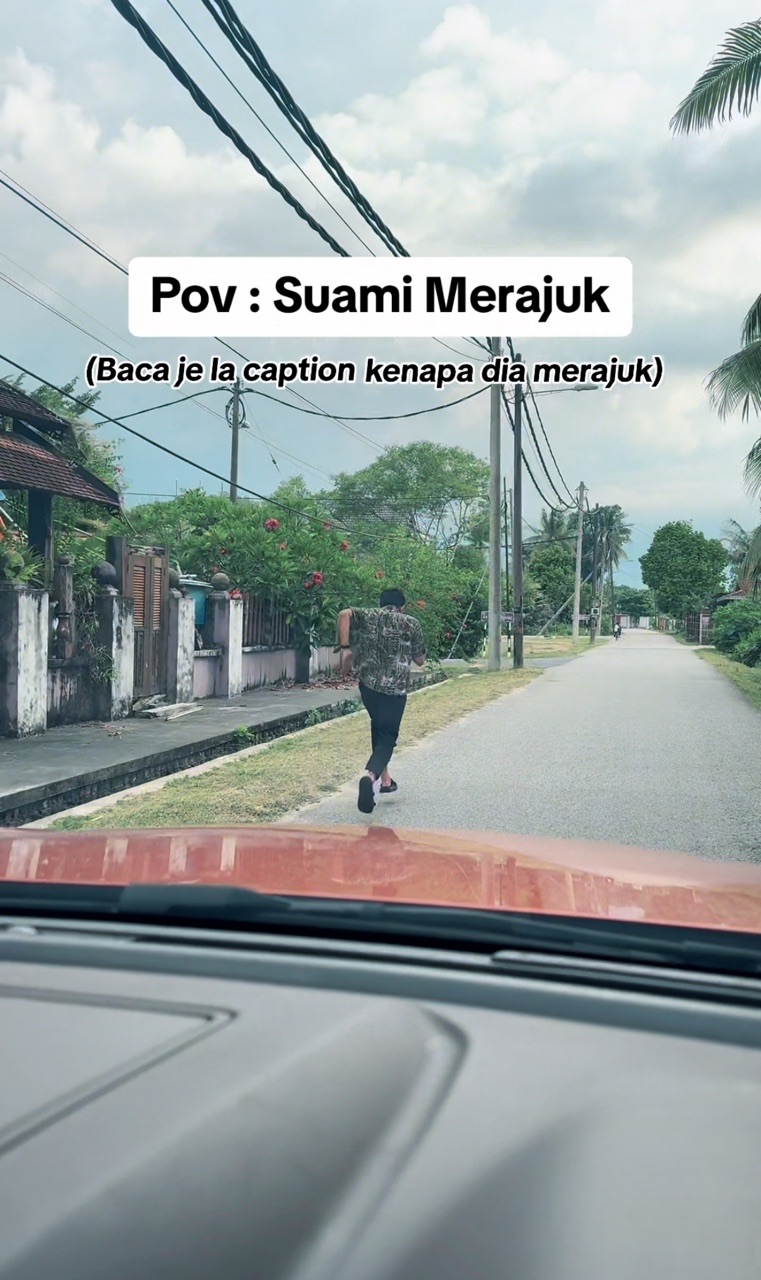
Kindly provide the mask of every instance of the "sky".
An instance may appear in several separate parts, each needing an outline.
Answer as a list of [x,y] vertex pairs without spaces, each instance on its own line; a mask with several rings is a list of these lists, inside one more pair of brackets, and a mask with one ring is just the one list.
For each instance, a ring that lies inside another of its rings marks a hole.
[[[635,319],[631,337],[614,341],[532,340],[519,344],[526,359],[580,360],[660,355],[666,367],[662,386],[545,396],[542,418],[562,475],[572,491],[583,479],[592,502],[621,504],[635,529],[618,581],[639,585],[639,561],[657,526],[683,518],[713,537],[730,517],[751,528],[760,518],[742,483],[743,459],[759,434],[758,419],[720,421],[707,402],[704,378],[739,345],[742,317],[761,289],[761,113],[688,139],[668,132],[673,110],[714,55],[727,29],[755,16],[736,0],[544,0],[535,3],[337,0],[237,0],[237,10],[273,66],[375,208],[412,254],[424,256],[623,255],[634,263]],[[7,7],[0,70],[0,169],[120,261],[140,255],[316,255],[329,252],[204,116],[108,0],[39,0]],[[175,359],[181,350],[205,360],[220,348],[209,341],[134,339],[128,331],[126,278],[0,186],[0,377],[15,373],[4,356],[57,384],[82,375],[89,354],[113,347],[129,359]],[[383,447],[427,438],[488,456],[489,397],[415,418],[356,423],[365,440],[329,420],[302,415],[291,396],[278,405],[249,394],[239,479],[263,494],[297,473],[318,489],[335,473],[367,466]],[[269,167],[353,255],[368,252],[311,187],[264,128],[268,126],[362,237],[382,252],[216,28],[201,0],[171,0],[262,119],[239,99],[164,0],[137,0],[138,9]],[[145,413],[130,424],[211,470],[227,473],[231,435],[223,419],[227,393],[220,391],[198,402]],[[323,359],[441,359],[448,354],[430,340],[241,341],[234,343],[252,359],[290,359],[317,352]],[[333,415],[398,415],[454,399],[451,389],[357,386],[299,388]],[[121,441],[130,504],[195,486],[202,480],[195,469],[109,427]],[[115,418],[173,398],[158,387],[107,386],[99,406]],[[543,503],[528,483],[525,518],[535,524]],[[510,484],[508,436],[502,457]],[[69,318],[53,315],[28,292]]]

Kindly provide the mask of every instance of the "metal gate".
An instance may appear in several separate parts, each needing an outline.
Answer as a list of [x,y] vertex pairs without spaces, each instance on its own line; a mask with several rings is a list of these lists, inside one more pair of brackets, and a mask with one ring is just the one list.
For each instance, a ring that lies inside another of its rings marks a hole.
[[168,557],[165,551],[158,549],[130,550],[128,557],[127,594],[133,599],[135,644],[134,657],[134,696],[138,698],[166,692],[166,632],[168,593]]

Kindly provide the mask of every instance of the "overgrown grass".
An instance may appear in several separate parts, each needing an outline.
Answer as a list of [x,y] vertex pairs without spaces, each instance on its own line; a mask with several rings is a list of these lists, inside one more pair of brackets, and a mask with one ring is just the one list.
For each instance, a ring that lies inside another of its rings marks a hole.
[[[51,825],[59,829],[182,827],[268,823],[301,806],[321,799],[360,774],[369,753],[368,719],[363,710],[326,725],[307,729],[272,743],[244,759],[234,759],[201,775],[172,779],[160,790],[127,797],[91,815],[71,815]],[[400,750],[488,703],[523,686],[540,674],[534,671],[507,671],[496,673],[475,673],[443,682],[410,697],[401,729]]]
[[710,648],[697,648],[696,652],[698,657],[708,662],[735,683],[749,699],[756,709],[761,710],[761,667],[750,668]]
[[527,636],[524,640],[524,657],[536,657],[574,656],[594,649],[604,638],[598,638],[594,645],[590,644],[588,635],[575,640],[570,636],[558,636],[554,637],[540,636]]

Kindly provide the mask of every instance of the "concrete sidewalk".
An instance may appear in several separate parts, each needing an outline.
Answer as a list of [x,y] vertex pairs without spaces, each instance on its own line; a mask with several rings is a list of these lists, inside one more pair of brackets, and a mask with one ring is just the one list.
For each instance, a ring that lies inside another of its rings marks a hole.
[[132,718],[111,724],[91,723],[56,727],[39,736],[20,739],[0,738],[0,826],[18,826],[99,797],[184,769],[305,727],[319,710],[325,719],[344,715],[359,703],[355,684],[336,688],[316,685],[310,688],[271,687],[248,691],[234,700],[204,699],[193,713],[173,721]]

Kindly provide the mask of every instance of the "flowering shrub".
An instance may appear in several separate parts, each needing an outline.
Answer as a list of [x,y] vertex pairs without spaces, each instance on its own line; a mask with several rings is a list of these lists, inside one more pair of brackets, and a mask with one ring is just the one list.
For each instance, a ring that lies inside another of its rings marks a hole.
[[[318,501],[306,492],[283,491],[282,502],[303,512],[270,514],[266,503],[230,502],[227,497],[191,491],[169,501],[130,509],[130,537],[169,547],[171,558],[186,572],[208,580],[221,563],[234,588],[269,601],[286,612],[301,650],[335,641],[336,614],[344,607],[377,607],[384,583],[403,590],[423,628],[430,657],[447,656],[469,608],[468,631],[460,634],[455,651],[457,656],[471,656],[481,649],[485,629],[479,617],[487,602],[476,597],[481,573],[456,567],[434,549],[392,527],[383,542],[374,537],[371,548],[363,549],[361,537],[351,543],[324,518]],[[279,530],[279,539],[269,536]]]

